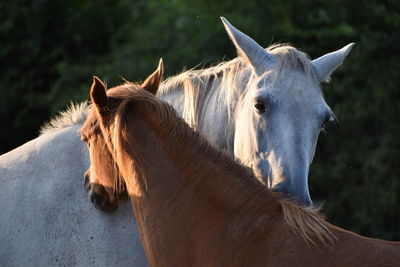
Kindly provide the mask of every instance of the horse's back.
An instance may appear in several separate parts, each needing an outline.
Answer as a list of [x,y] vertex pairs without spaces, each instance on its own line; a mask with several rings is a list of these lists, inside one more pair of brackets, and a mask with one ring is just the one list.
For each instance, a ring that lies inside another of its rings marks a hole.
[[132,212],[128,203],[122,206],[116,213],[106,214],[95,209],[88,199],[83,189],[83,173],[88,167],[88,158],[87,151],[77,135],[78,125],[43,135],[10,152],[0,156],[0,266],[7,266],[123,266],[146,266],[145,257],[134,220]]

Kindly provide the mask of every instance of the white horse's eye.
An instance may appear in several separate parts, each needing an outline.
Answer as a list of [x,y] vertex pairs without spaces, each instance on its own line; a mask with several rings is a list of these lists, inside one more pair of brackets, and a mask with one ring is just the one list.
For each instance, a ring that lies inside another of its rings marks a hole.
[[264,103],[261,101],[257,100],[256,102],[255,100],[254,107],[255,107],[257,112],[260,113],[264,113],[266,109]]

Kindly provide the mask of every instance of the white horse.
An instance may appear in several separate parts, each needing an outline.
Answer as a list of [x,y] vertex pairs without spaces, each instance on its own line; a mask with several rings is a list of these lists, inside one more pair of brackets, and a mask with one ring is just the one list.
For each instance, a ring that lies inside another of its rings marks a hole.
[[118,213],[109,214],[95,210],[82,189],[82,175],[89,165],[89,159],[86,145],[81,141],[77,132],[86,117],[86,105],[82,104],[57,120],[57,125],[39,137],[7,153],[0,156],[0,266],[146,266],[147,264],[136,226],[132,220],[133,214],[129,204],[123,205]]
[[[294,196],[305,205],[311,203],[307,185],[308,167],[312,160],[318,135],[324,121],[330,119],[332,115],[322,96],[318,81],[327,80],[332,72],[339,66],[351,49],[352,44],[311,62],[305,54],[289,46],[275,46],[265,50],[253,40],[224,21],[225,26],[239,53],[239,58],[205,70],[189,71],[168,80],[162,86],[159,96],[171,103],[188,122],[208,137],[210,141],[253,168],[258,175],[273,189],[282,191],[289,197]],[[0,262],[2,266],[39,265],[85,265],[108,266],[147,265],[136,228],[129,219],[133,214],[125,205],[121,211],[112,215],[97,213],[82,196],[81,176],[89,166],[87,152],[77,133],[86,114],[82,108],[60,118],[38,138],[0,157]]]
[[311,205],[311,200],[308,188],[308,177],[309,167],[313,159],[318,137],[325,122],[334,120],[334,114],[324,100],[320,85],[321,81],[328,81],[332,72],[342,63],[354,44],[350,44],[339,50],[311,61],[307,55],[288,45],[277,45],[264,49],[248,36],[234,28],[226,19],[222,18],[225,28],[237,49],[239,57],[211,68],[185,72],[164,82],[158,94],[163,99],[172,104],[188,123],[197,129],[219,148],[223,149],[253,169],[256,175],[272,190],[282,192],[286,197],[295,199],[305,205]]

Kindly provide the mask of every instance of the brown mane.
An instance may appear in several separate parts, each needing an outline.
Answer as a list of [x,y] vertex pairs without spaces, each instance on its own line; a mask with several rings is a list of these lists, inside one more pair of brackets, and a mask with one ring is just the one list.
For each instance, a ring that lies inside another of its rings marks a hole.
[[[211,162],[217,162],[220,169],[224,172],[232,174],[234,186],[239,186],[243,193],[240,198],[236,195],[230,197],[236,206],[253,205],[260,207],[267,213],[268,209],[278,205],[282,211],[284,219],[294,233],[302,237],[307,244],[315,246],[319,243],[325,245],[332,244],[335,237],[328,228],[326,223],[321,217],[317,209],[308,209],[286,200],[280,198],[278,194],[267,189],[256,179],[250,169],[239,164],[225,153],[215,148],[197,132],[192,129],[177,115],[175,110],[169,105],[133,84],[127,83],[108,90],[108,96],[115,99],[122,99],[115,111],[115,118],[113,130],[107,138],[114,146],[114,158],[123,162],[125,156],[120,153],[127,142],[133,145],[141,140],[132,140],[133,135],[129,134],[128,123],[133,113],[139,114],[153,129],[157,129],[159,137],[169,135],[175,142],[194,149],[204,158]],[[129,165],[134,166],[137,172],[144,172],[145,168],[143,164],[144,160],[139,153],[133,153],[132,161]],[[132,184],[127,183],[128,191],[142,193],[147,191],[146,182],[141,178],[138,183]],[[145,173],[139,173],[136,177],[143,177]],[[256,234],[257,230],[245,229]],[[225,184],[229,192],[229,181]],[[131,140],[126,140],[128,135]],[[122,162],[116,163],[121,166]]]

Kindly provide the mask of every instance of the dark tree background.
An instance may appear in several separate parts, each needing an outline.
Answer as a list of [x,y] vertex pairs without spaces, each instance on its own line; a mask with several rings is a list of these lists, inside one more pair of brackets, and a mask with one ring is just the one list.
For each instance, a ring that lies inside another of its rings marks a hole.
[[353,42],[357,43],[343,65],[334,74],[331,83],[323,86],[326,98],[340,122],[327,128],[329,134],[321,135],[310,175],[310,186],[313,199],[324,203],[323,211],[330,222],[367,236],[400,240],[400,171],[400,88],[397,74],[400,70],[400,0],[348,0],[344,1],[278,0],[261,1],[157,0],[116,1],[62,0],[1,0],[0,5],[0,141],[0,153],[4,153],[37,136],[40,125],[72,101],[81,101],[86,99],[93,74],[103,77],[110,86],[117,85],[123,77],[134,82],[143,79],[155,68],[160,57],[164,58],[167,76],[201,64],[205,66],[237,56],[218,17],[225,16],[230,22],[265,46],[277,42],[289,42],[314,58]]

